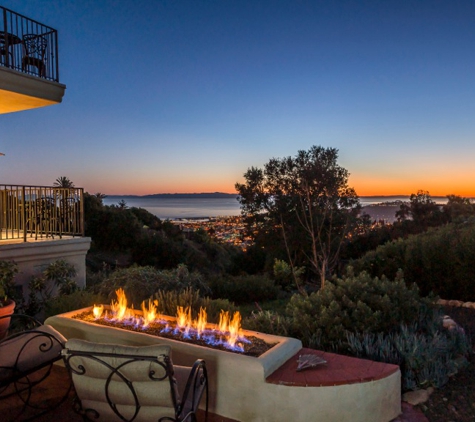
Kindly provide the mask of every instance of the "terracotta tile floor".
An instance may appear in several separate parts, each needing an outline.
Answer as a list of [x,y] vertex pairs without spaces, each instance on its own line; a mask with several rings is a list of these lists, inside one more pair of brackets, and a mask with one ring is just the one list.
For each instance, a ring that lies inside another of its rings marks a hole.
[[[280,368],[267,378],[267,382],[289,385],[302,386],[314,386],[337,385],[375,380],[391,374],[398,370],[397,366],[380,363],[307,349],[302,349],[299,353],[290,359]],[[56,364],[51,374],[43,384],[36,387],[36,400],[47,404],[58,401],[58,397],[63,397],[69,385],[69,377],[65,368]],[[82,422],[82,418],[74,412],[72,402],[75,393],[71,390],[67,398],[60,406],[48,413],[34,420],[40,422],[60,421],[77,422]],[[21,403],[16,397],[0,400],[0,421],[5,422],[21,421],[35,414],[28,411],[18,417],[18,412],[21,408]],[[323,365],[314,370],[296,372],[298,354],[316,354],[328,361]],[[402,407],[403,413],[392,422],[428,422],[427,418],[418,410],[403,402]],[[208,419],[209,422],[238,422],[218,415],[211,414]],[[200,413],[197,421],[204,421],[204,413]]]

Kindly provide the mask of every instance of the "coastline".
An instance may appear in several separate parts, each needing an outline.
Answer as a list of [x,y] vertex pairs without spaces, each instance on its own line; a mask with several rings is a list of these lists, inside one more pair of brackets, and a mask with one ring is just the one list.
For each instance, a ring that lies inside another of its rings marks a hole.
[[[140,196],[136,195],[114,195],[106,196],[103,200],[104,205],[118,205],[122,200],[129,207],[143,208],[163,220],[181,221],[186,220],[203,220],[215,218],[236,217],[242,215],[237,194],[217,193],[172,194],[160,194]],[[373,220],[383,220],[393,223],[396,219],[395,214],[402,202],[409,202],[410,196],[364,196],[359,198],[363,211],[370,215]],[[432,197],[435,203],[442,204],[447,202],[447,197]]]

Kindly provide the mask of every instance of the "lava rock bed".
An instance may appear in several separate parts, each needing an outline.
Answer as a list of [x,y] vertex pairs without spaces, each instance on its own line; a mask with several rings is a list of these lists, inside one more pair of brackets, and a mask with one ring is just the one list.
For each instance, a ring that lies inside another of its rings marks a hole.
[[[157,322],[153,322],[145,329],[133,326],[133,325],[115,321],[108,321],[103,318],[96,319],[91,311],[86,311],[72,316],[72,318],[99,325],[112,327],[151,335],[197,345],[209,348],[246,356],[259,357],[278,343],[266,343],[263,339],[253,336],[248,336],[244,337],[251,343],[236,341],[243,347],[244,351],[232,350],[220,344],[212,345],[201,339],[195,338],[188,338],[169,332],[162,332],[168,324]],[[219,338],[219,333],[215,333],[216,338]]]

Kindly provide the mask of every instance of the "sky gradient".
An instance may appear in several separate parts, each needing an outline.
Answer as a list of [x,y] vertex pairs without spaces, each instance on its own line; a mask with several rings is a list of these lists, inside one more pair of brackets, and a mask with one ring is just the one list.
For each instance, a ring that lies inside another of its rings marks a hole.
[[339,164],[351,172],[349,183],[359,195],[403,195],[426,189],[432,196],[454,194],[475,198],[475,2],[451,0],[386,1],[172,0],[2,0],[2,5],[58,30],[60,82],[67,86],[62,104],[0,116],[0,150],[7,155],[0,158],[0,179],[6,184],[51,185],[58,176],[66,176],[90,193],[133,194],[208,192],[234,192],[234,182],[242,182],[245,171],[252,166],[262,167],[270,158],[293,155],[316,144],[339,149]]

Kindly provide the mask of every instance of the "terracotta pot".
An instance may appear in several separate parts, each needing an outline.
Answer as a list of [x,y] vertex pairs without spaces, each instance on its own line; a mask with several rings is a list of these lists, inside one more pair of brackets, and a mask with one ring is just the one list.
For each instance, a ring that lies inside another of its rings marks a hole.
[[[13,314],[16,304],[13,300],[9,299],[8,299],[6,303],[3,304],[3,307],[0,307],[0,317],[11,315]],[[0,318],[0,339],[4,338],[9,327],[10,322],[10,318]]]

